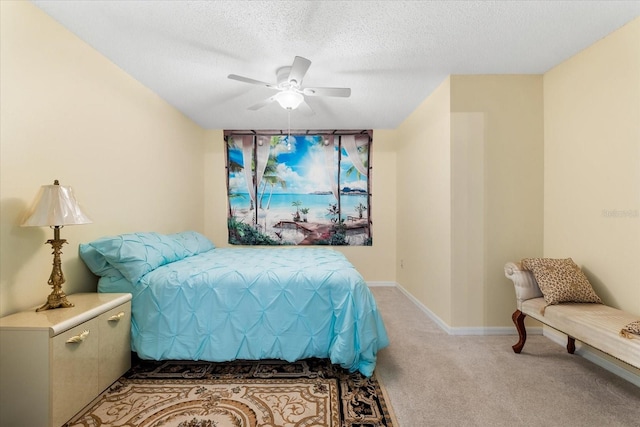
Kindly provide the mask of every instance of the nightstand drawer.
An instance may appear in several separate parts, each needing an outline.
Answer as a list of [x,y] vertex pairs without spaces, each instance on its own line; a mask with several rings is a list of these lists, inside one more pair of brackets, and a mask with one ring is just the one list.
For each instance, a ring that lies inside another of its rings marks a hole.
[[52,383],[55,387],[52,394],[53,399],[52,416],[54,425],[62,425],[91,401],[96,394],[99,382],[99,351],[100,342],[99,323],[100,317],[86,322],[56,336],[51,339],[52,369]]
[[107,388],[125,372],[131,367],[131,340],[130,336],[131,326],[131,304],[128,302],[109,311],[98,318],[100,335],[99,356],[99,372],[98,389],[101,392]]

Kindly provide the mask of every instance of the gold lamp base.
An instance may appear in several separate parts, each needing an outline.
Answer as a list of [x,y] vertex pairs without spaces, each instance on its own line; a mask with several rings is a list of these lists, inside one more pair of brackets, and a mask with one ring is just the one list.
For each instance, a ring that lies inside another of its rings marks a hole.
[[54,226],[54,239],[51,239],[45,242],[52,245],[54,258],[53,261],[53,268],[48,283],[53,289],[52,293],[48,296],[46,303],[36,310],[36,312],[59,308],[67,308],[75,306],[68,301],[66,296],[62,289],[62,285],[65,281],[65,279],[61,267],[61,263],[62,245],[68,242],[64,239],[60,239],[60,226]]
[[36,310],[36,312],[44,311],[46,310],[58,308],[67,308],[72,307],[75,305],[68,301],[66,295],[60,290],[60,294],[56,294],[54,290],[47,298],[47,302]]

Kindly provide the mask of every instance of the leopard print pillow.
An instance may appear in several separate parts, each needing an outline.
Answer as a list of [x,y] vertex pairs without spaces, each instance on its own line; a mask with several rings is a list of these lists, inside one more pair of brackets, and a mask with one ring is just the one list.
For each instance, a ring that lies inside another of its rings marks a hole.
[[532,272],[548,305],[570,302],[579,303],[602,303],[601,299],[597,296],[590,283],[579,267],[575,264],[571,258],[563,259],[541,258],[526,258],[521,261],[521,265],[526,269]]
[[627,338],[633,338],[633,335],[640,336],[640,320],[639,320],[628,323],[620,332],[620,335]]

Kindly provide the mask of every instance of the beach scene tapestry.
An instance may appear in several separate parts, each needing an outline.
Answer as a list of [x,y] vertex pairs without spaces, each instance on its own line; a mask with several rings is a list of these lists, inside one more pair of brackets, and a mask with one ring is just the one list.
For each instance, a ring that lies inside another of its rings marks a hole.
[[265,131],[225,131],[228,202],[228,221],[229,243],[239,245],[335,245],[372,246],[371,213],[371,154],[372,130],[353,132],[298,132],[287,134]]

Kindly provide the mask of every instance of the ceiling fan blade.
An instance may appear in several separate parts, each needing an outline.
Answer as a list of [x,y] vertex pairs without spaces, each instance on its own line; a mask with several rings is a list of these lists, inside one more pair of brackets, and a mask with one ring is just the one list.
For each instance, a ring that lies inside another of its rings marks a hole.
[[303,91],[304,95],[313,96],[320,96],[343,97],[349,97],[351,94],[351,88],[339,88],[319,87],[316,88],[304,88]]
[[247,108],[250,110],[254,110],[254,111],[264,107],[265,106],[275,101],[275,96],[272,96],[249,107]]
[[311,61],[307,59],[302,57],[296,56],[292,65],[291,68],[288,79],[289,82],[294,81],[299,85],[300,85],[305,75],[311,64]]
[[245,77],[233,74],[231,74],[227,76],[230,79],[235,80],[246,83],[252,84],[269,87],[270,88],[277,89],[277,85]]

